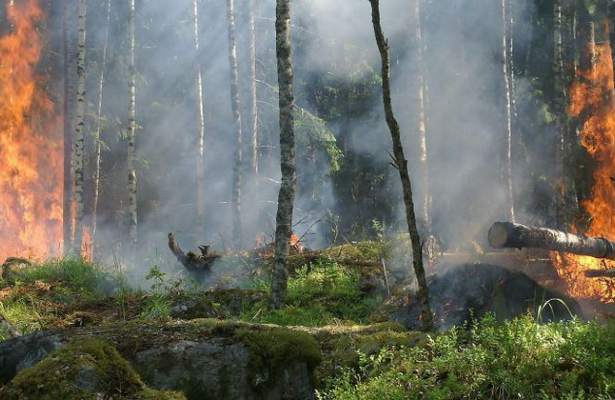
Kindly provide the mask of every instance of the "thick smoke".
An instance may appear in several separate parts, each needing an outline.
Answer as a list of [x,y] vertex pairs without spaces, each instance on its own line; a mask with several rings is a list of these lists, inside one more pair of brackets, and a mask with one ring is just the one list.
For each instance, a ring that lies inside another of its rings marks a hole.
[[[137,92],[140,226],[141,258],[145,269],[155,263],[174,266],[166,246],[166,233],[174,231],[186,249],[207,242],[219,249],[231,247],[231,189],[233,162],[233,132],[229,86],[228,38],[225,1],[200,0],[201,54],[196,54],[192,40],[192,1],[137,0]],[[451,249],[474,239],[480,241],[489,222],[504,216],[506,207],[501,165],[504,152],[505,121],[501,50],[502,26],[499,3],[491,0],[431,1],[424,3],[425,70],[428,86],[427,127],[434,230]],[[299,0],[294,2],[293,19],[297,105],[319,118],[339,106],[335,103],[324,109],[317,106],[309,83],[317,81],[344,86],[361,79],[373,80],[361,108],[342,118],[332,118],[326,127],[336,135],[339,148],[355,155],[342,161],[383,175],[383,181],[374,188],[357,188],[357,208],[342,202],[334,182],[346,179],[329,172],[329,159],[321,154],[314,160],[299,151],[299,194],[295,229],[311,247],[326,246],[332,238],[343,241],[345,232],[338,236],[331,233],[337,214],[349,213],[364,221],[373,218],[387,221],[390,227],[403,229],[403,209],[396,172],[389,165],[390,138],[382,116],[378,82],[380,62],[373,36],[368,0]],[[125,139],[128,100],[127,37],[127,2],[113,2],[109,59],[105,67],[103,180],[99,216],[103,259],[109,259],[125,240]],[[271,0],[258,0],[256,9],[260,151],[273,157],[261,162],[258,185],[245,174],[242,203],[246,246],[250,246],[258,233],[273,236],[279,175],[275,43],[275,3]],[[414,24],[414,2],[406,0],[382,1],[384,30],[390,41],[393,58],[394,107],[403,130],[410,167],[417,180],[416,47]],[[197,234],[195,167],[197,123],[193,66],[198,59],[203,64],[206,119],[206,219],[203,236]],[[104,1],[90,1],[88,23],[88,99],[91,132],[95,125],[95,108],[105,25]],[[248,142],[248,65],[246,1],[237,1],[238,49],[242,96],[244,143]],[[515,2],[517,48],[524,49],[531,7],[525,1]],[[516,169],[517,193],[524,193],[525,171]],[[528,82],[518,79],[519,98],[527,95]],[[390,212],[380,209],[384,201],[392,205]],[[416,184],[417,201],[423,188]]]

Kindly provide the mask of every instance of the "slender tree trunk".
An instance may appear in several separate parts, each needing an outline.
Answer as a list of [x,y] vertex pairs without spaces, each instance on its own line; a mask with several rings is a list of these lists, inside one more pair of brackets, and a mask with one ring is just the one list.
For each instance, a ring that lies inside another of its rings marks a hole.
[[78,5],[78,36],[77,59],[77,80],[76,111],[74,127],[73,149],[74,189],[75,217],[75,237],[73,246],[76,253],[80,254],[84,227],[83,221],[84,215],[83,185],[84,181],[84,125],[86,100],[85,96],[86,86],[85,57],[87,0],[79,0]]
[[[509,64],[510,81],[511,103],[511,131],[513,134],[513,139],[516,136],[516,142],[513,140],[513,144],[519,145],[521,140],[520,137],[519,132],[517,132],[518,117],[517,96],[517,84],[515,62],[515,25],[516,27],[515,17],[514,0],[508,0],[509,20],[509,33],[508,37],[509,45],[509,54],[508,58]],[[514,154],[511,154],[511,158],[514,159]]]
[[204,233],[205,197],[205,121],[204,98],[204,86],[201,60],[200,41],[199,4],[199,0],[193,0],[193,38],[196,56],[195,71],[195,80],[197,115],[197,171],[196,175],[197,183],[197,212],[198,224],[197,233],[200,235]]
[[106,24],[102,58],[101,63],[98,84],[97,115],[97,125],[94,138],[95,144],[94,188],[92,210],[92,243],[96,243],[99,198],[100,190],[101,165],[102,151],[102,142],[101,138],[102,132],[102,111],[104,90],[105,74],[105,70],[107,58],[110,30],[111,0],[107,0],[106,5]]
[[431,232],[431,217],[430,208],[431,198],[429,172],[427,137],[426,104],[426,86],[424,62],[424,56],[423,52],[424,48],[423,38],[421,4],[422,0],[415,0],[415,8],[417,53],[416,52],[418,70],[417,75],[418,97],[418,125],[421,181],[423,192],[421,208],[423,221],[427,232]]
[[235,19],[234,12],[234,0],[227,0],[228,37],[229,39],[229,58],[231,77],[230,91],[235,133],[235,148],[233,172],[232,207],[233,233],[233,239],[235,248],[239,249],[242,245],[241,206],[242,170],[242,136],[241,107],[239,95],[239,83],[237,59]]
[[560,182],[560,186],[558,196],[556,200],[556,217],[557,225],[561,228],[565,227],[566,202],[565,197],[565,165],[566,133],[563,122],[565,119],[566,105],[565,101],[566,95],[564,80],[563,36],[562,33],[562,7],[561,0],[553,0],[554,9],[553,22],[553,35],[554,53],[553,72],[555,108],[557,123],[557,127],[559,134],[556,151],[556,161],[557,175]]
[[281,307],[285,299],[287,288],[288,273],[287,262],[292,231],[293,209],[296,187],[295,146],[293,108],[294,109],[293,75],[291,45],[290,10],[290,0],[277,0],[276,13],[276,45],[279,92],[279,112],[281,163],[282,180],[279,195],[276,223],[274,266],[272,275],[271,296],[271,307],[277,309]]
[[250,148],[250,168],[255,177],[258,175],[259,162],[258,155],[258,143],[259,139],[258,124],[258,114],[257,91],[256,82],[257,78],[256,69],[256,29],[255,20],[256,0],[249,0],[249,47],[250,69],[250,122],[251,135]]
[[[615,77],[615,3],[609,2],[607,10],[607,22],[609,27],[608,29],[610,49],[611,49],[611,57],[613,65],[613,73],[614,79]],[[615,78],[613,82],[615,83]],[[615,91],[615,86],[614,89]]]
[[508,21],[507,0],[501,0],[502,28],[502,70],[504,82],[505,98],[506,123],[505,136],[505,157],[504,178],[506,187],[507,207],[507,215],[510,221],[515,221],[513,184],[512,161],[512,108],[511,85],[509,71],[509,58],[508,49],[509,45],[508,38]]
[[372,11],[372,19],[376,40],[382,61],[382,78],[384,110],[387,124],[391,134],[395,163],[400,175],[402,186],[407,221],[413,252],[413,264],[419,288],[418,295],[422,305],[422,325],[425,330],[431,330],[433,326],[433,319],[429,303],[428,289],[425,272],[423,265],[422,245],[417,226],[412,191],[412,186],[409,174],[407,162],[401,140],[400,128],[393,112],[391,100],[390,75],[390,59],[388,43],[383,33],[380,18],[379,0],[370,0]]
[[63,182],[64,186],[63,193],[63,250],[65,255],[69,254],[73,247],[73,202],[73,179],[72,156],[72,138],[73,134],[72,123],[72,105],[73,87],[71,63],[72,58],[71,47],[69,41],[69,9],[72,4],[72,0],[64,0],[63,8],[63,32],[64,70],[63,120],[64,130],[64,173]]
[[130,258],[135,256],[138,240],[138,220],[137,197],[136,154],[136,78],[135,51],[135,0],[130,0],[129,7],[129,101],[129,107],[128,112],[129,116],[128,137],[127,168],[128,166],[128,184],[127,188],[128,194],[128,226],[129,254]]

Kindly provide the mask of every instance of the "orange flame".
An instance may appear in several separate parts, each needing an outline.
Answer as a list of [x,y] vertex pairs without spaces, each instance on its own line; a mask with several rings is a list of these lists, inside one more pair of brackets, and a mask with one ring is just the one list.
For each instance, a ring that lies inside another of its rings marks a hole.
[[61,246],[62,226],[62,170],[63,160],[62,149],[63,143],[52,120],[53,105],[44,91],[42,79],[37,73],[36,68],[40,58],[42,45],[37,28],[45,17],[36,0],[22,0],[13,4],[7,2],[7,15],[10,26],[9,32],[0,37],[0,261],[9,256],[29,257],[38,259],[55,255]]
[[[582,202],[582,206],[591,219],[586,234],[592,236],[603,237],[613,241],[615,237],[615,157],[615,108],[613,66],[609,42],[595,45],[595,64],[591,71],[580,71],[570,90],[569,114],[573,117],[582,117],[583,125],[580,130],[580,142],[596,163],[596,168],[593,174],[594,183],[590,199]],[[575,297],[598,298],[604,302],[615,302],[615,287],[610,280],[587,278],[583,273],[588,270],[615,269],[615,261],[604,260],[583,256],[553,254],[552,258],[559,274],[567,284],[569,293]]]

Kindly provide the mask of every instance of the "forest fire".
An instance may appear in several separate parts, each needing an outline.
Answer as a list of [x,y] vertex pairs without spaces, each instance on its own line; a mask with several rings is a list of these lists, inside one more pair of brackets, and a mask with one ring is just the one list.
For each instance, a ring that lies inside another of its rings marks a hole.
[[[613,97],[614,80],[610,46],[607,42],[595,46],[595,62],[592,70],[580,72],[570,91],[569,115],[576,118],[582,118],[583,124],[580,130],[580,143],[597,164],[593,175],[594,182],[590,199],[583,202],[582,206],[590,218],[587,235],[603,237],[609,240],[615,240],[615,156],[615,105]],[[615,261],[601,259],[585,256],[553,253],[552,257],[559,275],[566,281],[570,295],[577,297],[599,298],[602,302],[615,303],[615,284],[610,279],[593,279],[585,275],[588,270],[596,270],[615,269]]]
[[37,29],[44,17],[43,13],[36,0],[26,0],[13,3],[7,2],[6,13],[10,29],[0,37],[0,131],[0,226],[0,261],[11,255],[38,259],[56,255],[61,245],[62,219],[62,139],[53,127],[55,123],[52,115],[53,105],[43,89],[37,67],[41,54],[42,44]]

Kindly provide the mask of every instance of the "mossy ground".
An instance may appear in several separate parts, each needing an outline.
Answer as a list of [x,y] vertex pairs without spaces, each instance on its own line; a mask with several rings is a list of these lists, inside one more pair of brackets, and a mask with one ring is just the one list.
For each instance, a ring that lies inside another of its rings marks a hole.
[[[166,345],[179,339],[193,341],[214,337],[244,344],[250,351],[252,369],[273,371],[293,361],[302,361],[312,369],[320,399],[340,400],[387,399],[615,399],[615,326],[576,321],[565,324],[537,324],[530,316],[504,323],[488,320],[435,336],[408,331],[377,313],[383,300],[382,291],[364,285],[366,281],[382,278],[379,258],[392,251],[380,242],[365,242],[291,256],[292,269],[286,306],[279,310],[268,310],[267,259],[242,285],[243,289],[202,290],[195,286],[168,280],[161,271],[152,270],[153,283],[148,291],[134,290],[123,285],[124,280],[112,271],[77,260],[53,262],[13,273],[10,281],[0,284],[0,314],[23,333],[41,330],[81,327],[78,337],[69,350],[50,356],[37,367],[24,371],[3,391],[16,399],[43,398],[28,395],[38,386],[23,384],[45,379],[47,370],[63,368],[70,374],[77,373],[84,360],[110,382],[118,377],[104,374],[110,362],[123,371],[124,387],[139,388],[122,398],[162,398],[161,394],[145,387],[126,361],[139,351]],[[52,382],[46,390],[56,394],[65,389],[59,382]],[[180,398],[178,394],[166,393],[169,399]],[[92,337],[100,338],[103,342],[89,342]]]

